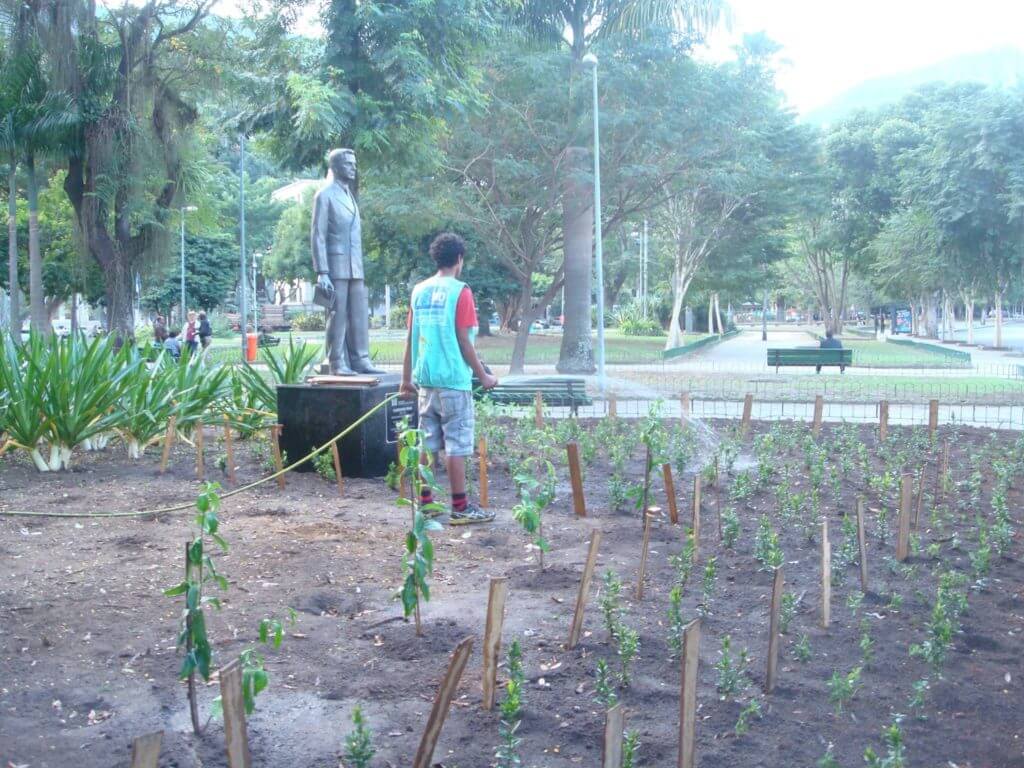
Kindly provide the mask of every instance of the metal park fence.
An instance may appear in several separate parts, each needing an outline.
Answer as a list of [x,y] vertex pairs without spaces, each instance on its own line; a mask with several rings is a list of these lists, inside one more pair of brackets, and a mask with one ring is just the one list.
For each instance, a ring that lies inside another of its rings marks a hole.
[[[953,426],[957,425],[1019,431],[1024,430],[1024,399],[1012,404],[985,404],[945,403],[933,400],[921,403],[905,403],[886,401],[871,403],[841,401],[822,398],[820,420],[824,423],[879,423],[883,418],[891,426],[927,426],[934,420],[937,426]],[[593,398],[592,404],[578,407],[575,414],[581,419],[615,417],[627,419],[641,419],[655,412],[665,419],[687,417],[699,419],[741,420],[745,417],[746,399],[711,399],[687,393],[670,398],[602,397]],[[755,421],[801,421],[810,423],[815,420],[816,400],[800,401],[760,400],[752,396],[749,401],[749,413],[746,418]],[[573,414],[570,407],[543,405],[540,418],[568,418]],[[507,406],[508,412],[525,417],[536,415],[536,405],[523,406]]]

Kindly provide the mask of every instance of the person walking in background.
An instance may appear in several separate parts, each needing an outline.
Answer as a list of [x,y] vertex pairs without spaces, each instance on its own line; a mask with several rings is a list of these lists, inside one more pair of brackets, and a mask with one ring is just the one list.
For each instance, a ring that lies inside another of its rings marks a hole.
[[167,325],[163,316],[158,314],[153,321],[153,331],[154,341],[158,346],[162,346],[164,342],[168,337]]
[[184,340],[184,344],[188,349],[190,356],[194,355],[198,347],[198,325],[196,311],[190,310],[187,314],[187,319],[185,324],[182,329],[181,334]]
[[[458,279],[464,266],[465,244],[460,236],[443,232],[430,244],[429,252],[437,267],[436,275],[417,284],[411,294],[407,341],[404,354],[400,394],[407,398],[418,397],[419,428],[424,432],[424,448],[433,455],[439,453],[443,444],[451,493],[451,525],[462,525],[487,522],[494,519],[494,514],[469,503],[466,490],[466,458],[474,455],[475,431],[472,378],[475,373],[484,389],[492,389],[499,381],[485,369],[476,352],[474,342],[477,326],[476,309],[471,289]],[[434,501],[429,486],[423,489],[421,502],[428,505]]]
[[198,335],[201,346],[204,350],[211,344],[212,329],[205,310],[198,313]]

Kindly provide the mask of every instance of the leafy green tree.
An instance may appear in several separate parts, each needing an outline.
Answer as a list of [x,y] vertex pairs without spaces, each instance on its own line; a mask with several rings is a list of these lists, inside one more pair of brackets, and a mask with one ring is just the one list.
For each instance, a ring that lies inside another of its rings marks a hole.
[[[236,285],[238,277],[238,254],[231,239],[227,237],[207,237],[187,234],[185,243],[186,261],[186,293],[189,309],[198,308],[209,310],[219,307]],[[140,301],[144,307],[169,313],[169,308],[180,303],[180,264],[173,262],[165,269],[157,272],[150,287],[144,291]]]
[[210,9],[213,0],[193,0],[172,4],[154,0],[113,10],[84,0],[40,0],[33,7],[42,45],[58,76],[54,86],[72,95],[79,119],[66,146],[65,190],[73,207],[85,249],[105,274],[108,327],[121,338],[130,338],[134,332],[133,277],[139,266],[154,258],[165,241],[172,209],[179,204],[191,186],[201,186],[205,181],[201,163],[202,153],[189,129],[196,122],[197,110],[187,91],[202,82],[204,62],[192,56],[189,46]]

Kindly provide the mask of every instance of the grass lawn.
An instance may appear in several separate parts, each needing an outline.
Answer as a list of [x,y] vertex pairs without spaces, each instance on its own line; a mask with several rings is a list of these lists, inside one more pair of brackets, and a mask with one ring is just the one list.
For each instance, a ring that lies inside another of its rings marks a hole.
[[[648,363],[661,362],[666,337],[635,337],[625,336],[612,329],[606,332],[606,363],[612,364]],[[530,337],[527,349],[526,364],[554,365],[558,360],[562,339],[561,335],[534,334]],[[490,365],[507,366],[510,362],[515,338],[510,335],[478,337],[476,345],[481,358]],[[404,338],[371,338],[371,356],[376,362],[386,365],[400,365],[404,350]],[[210,360],[220,362],[237,362],[240,355],[237,338],[214,344],[209,353]],[[295,334],[296,340],[303,338],[308,343],[319,343],[323,332]],[[282,344],[287,345],[287,336],[282,334]]]
[[920,347],[892,344],[871,339],[854,339],[846,338],[843,345],[853,350],[853,363],[857,366],[882,367],[926,367],[959,368],[969,367],[969,364],[936,350]]

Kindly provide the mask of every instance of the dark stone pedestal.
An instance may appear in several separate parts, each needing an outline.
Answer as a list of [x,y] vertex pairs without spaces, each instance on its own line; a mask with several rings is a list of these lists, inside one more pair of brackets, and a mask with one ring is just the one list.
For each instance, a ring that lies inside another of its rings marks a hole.
[[[282,425],[281,446],[291,461],[301,457],[328,441],[399,389],[400,377],[397,373],[380,376],[380,383],[372,387],[351,388],[333,385],[281,385],[277,387],[278,421]],[[403,417],[408,417],[412,425],[416,420],[415,400],[393,400],[366,420],[339,442],[343,476],[364,478],[385,476],[389,464],[396,460],[397,426]],[[308,460],[298,467],[298,471],[312,471],[315,467]]]

